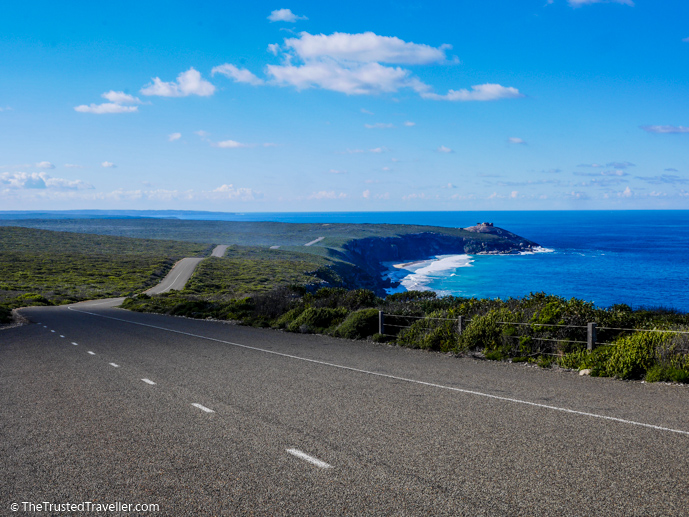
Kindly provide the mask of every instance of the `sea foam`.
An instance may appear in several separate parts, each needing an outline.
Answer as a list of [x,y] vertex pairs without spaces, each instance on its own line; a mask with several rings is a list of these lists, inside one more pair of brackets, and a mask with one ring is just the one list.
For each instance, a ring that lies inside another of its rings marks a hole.
[[391,271],[389,277],[400,282],[400,288],[387,290],[390,292],[395,292],[416,290],[421,291],[431,290],[428,284],[439,277],[446,276],[443,272],[452,271],[462,267],[471,267],[473,260],[471,256],[463,254],[461,255],[440,255],[432,259],[405,264],[398,264],[395,271]]

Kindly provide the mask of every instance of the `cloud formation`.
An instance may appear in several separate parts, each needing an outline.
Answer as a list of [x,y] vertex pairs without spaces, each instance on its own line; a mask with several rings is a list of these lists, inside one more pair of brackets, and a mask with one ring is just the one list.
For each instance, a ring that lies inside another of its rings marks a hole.
[[177,132],[169,135],[168,134],[168,139],[170,142],[175,141],[181,138],[181,133]]
[[668,134],[689,133],[689,127],[682,126],[664,125],[647,125],[645,126],[640,126],[640,128],[647,132],[651,133],[664,134]]
[[305,20],[309,19],[305,16],[299,16],[295,14],[289,9],[283,9],[285,8],[272,11],[270,15],[266,18],[271,22],[279,22],[279,21],[292,23],[301,20]]
[[60,189],[75,190],[94,189],[94,186],[81,180],[69,180],[61,178],[54,178],[44,172],[37,173],[17,172],[12,173],[11,172],[0,173],[0,187],[16,190],[33,189]]
[[56,167],[51,162],[47,161],[43,161],[36,163],[36,167],[44,169],[53,169]]
[[97,114],[134,113],[138,111],[138,106],[134,105],[141,103],[140,99],[120,91],[111,90],[100,95],[109,102],[100,104],[80,105],[73,109],[78,112]]
[[517,144],[526,145],[526,141],[523,140],[523,139],[516,137],[510,137],[509,139],[508,137],[508,142],[513,144]]
[[569,5],[573,7],[580,7],[584,5],[600,3],[615,3],[622,4],[630,6],[635,6],[634,2],[631,0],[568,0]]
[[117,166],[112,162],[105,161],[101,163],[101,166],[105,168],[116,168]]
[[241,69],[229,63],[225,63],[225,64],[214,67],[211,72],[213,76],[217,73],[221,74],[239,83],[245,83],[253,85],[260,85],[265,82],[247,69]]
[[440,145],[442,146],[438,147],[436,151],[442,153],[453,153],[453,150],[450,148]]
[[152,96],[175,97],[183,97],[191,95],[204,96],[210,96],[214,94],[215,90],[215,86],[211,83],[203,79],[200,73],[192,67],[190,69],[179,74],[176,81],[172,82],[164,82],[158,77],[153,78],[151,83],[140,90],[141,95]]
[[[370,32],[352,34],[337,32],[327,35],[302,32],[296,37],[285,38],[282,45],[270,44],[267,51],[281,58],[281,64],[269,64],[264,68],[270,84],[286,87],[290,86],[300,90],[315,88],[333,91],[351,95],[372,95],[397,92],[406,88],[427,99],[454,101],[485,101],[523,97],[517,88],[491,83],[475,85],[468,89],[450,90],[444,95],[433,92],[433,88],[419,79],[410,70],[398,65],[427,65],[459,61],[455,58],[449,60],[446,53],[452,45],[444,44],[437,47],[405,41],[397,37],[383,36]],[[228,63],[213,68],[213,73],[221,73],[237,82],[259,85],[266,82],[250,71]]]

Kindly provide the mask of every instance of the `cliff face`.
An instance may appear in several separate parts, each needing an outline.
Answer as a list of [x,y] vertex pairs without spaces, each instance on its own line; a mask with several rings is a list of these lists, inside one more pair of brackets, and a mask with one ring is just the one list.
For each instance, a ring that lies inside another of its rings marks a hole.
[[[367,272],[371,276],[378,278],[385,269],[381,262],[397,261],[402,262],[425,259],[436,255],[455,254],[507,254],[531,250],[539,245],[501,228],[481,225],[480,229],[474,227],[466,229],[462,236],[446,234],[438,232],[427,232],[386,237],[375,237],[351,240],[343,246],[347,259]],[[381,281],[380,288],[389,287],[389,281],[385,282]],[[471,235],[478,232],[482,235]]]

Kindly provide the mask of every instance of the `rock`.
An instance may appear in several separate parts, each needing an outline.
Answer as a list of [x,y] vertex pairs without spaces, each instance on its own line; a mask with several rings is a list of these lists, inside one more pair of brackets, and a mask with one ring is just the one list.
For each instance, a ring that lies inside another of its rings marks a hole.
[[591,369],[583,369],[579,371],[579,375],[582,376],[587,376],[591,375]]

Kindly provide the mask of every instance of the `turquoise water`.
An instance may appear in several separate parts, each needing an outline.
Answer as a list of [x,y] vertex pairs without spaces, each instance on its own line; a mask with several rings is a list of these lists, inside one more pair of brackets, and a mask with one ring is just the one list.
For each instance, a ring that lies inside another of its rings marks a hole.
[[423,287],[454,295],[484,297],[520,297],[532,292],[542,291],[566,297],[578,297],[604,307],[617,303],[625,303],[632,306],[670,307],[689,312],[689,211],[590,211],[540,212],[431,212],[275,213],[227,214],[227,219],[251,221],[263,220],[289,222],[408,223],[452,227],[466,227],[481,221],[487,221],[534,241],[553,252],[524,255],[469,257],[470,265],[437,271],[428,274]]

